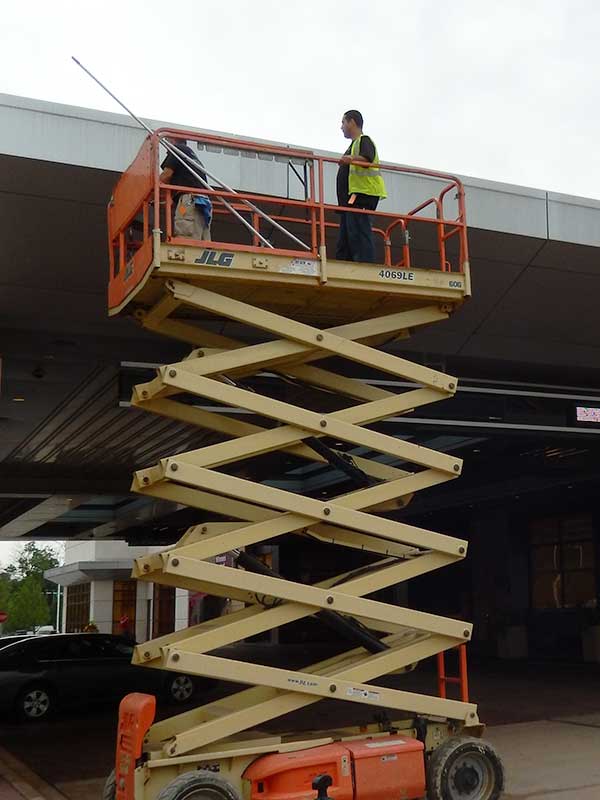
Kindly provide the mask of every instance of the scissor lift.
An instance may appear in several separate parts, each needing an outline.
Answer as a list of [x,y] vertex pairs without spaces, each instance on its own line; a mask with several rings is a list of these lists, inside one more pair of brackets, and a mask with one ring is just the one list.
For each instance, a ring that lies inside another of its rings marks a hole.
[[[196,508],[223,521],[195,525],[169,550],[137,559],[132,573],[137,579],[236,600],[237,611],[138,645],[134,663],[253,686],[153,725],[152,699],[133,695],[122,703],[115,781],[106,790],[124,800],[179,800],[209,796],[275,799],[326,796],[331,776],[331,797],[370,797],[387,765],[414,763],[414,775],[405,767],[390,789],[396,797],[422,796],[427,765],[427,789],[430,799],[488,800],[500,796],[503,770],[492,749],[478,738],[483,730],[473,703],[376,684],[381,676],[410,670],[419,661],[460,646],[470,641],[472,626],[468,623],[372,599],[373,594],[465,558],[468,542],[403,523],[398,512],[417,491],[460,477],[461,459],[392,436],[381,422],[455,394],[456,378],[385,351],[381,346],[450,316],[470,294],[463,186],[455,177],[386,166],[387,173],[422,174],[444,185],[439,193],[405,215],[378,212],[372,217],[383,255],[379,264],[341,262],[327,258],[327,240],[336,228],[335,206],[326,202],[326,179],[334,159],[308,152],[177,130],[192,144],[302,163],[306,180],[303,200],[231,191],[218,186],[206,191],[214,203],[213,242],[177,238],[172,228],[173,187],[159,184],[158,149],[168,130],[150,135],[116,187],[109,209],[110,265],[109,313],[131,313],[142,327],[187,343],[191,351],[182,361],[161,366],[153,380],[134,387],[133,406],[213,433],[201,449],[176,453],[134,474],[132,491]],[[214,650],[314,615],[351,643],[348,651],[297,671],[225,658]],[[310,585],[288,580],[251,556],[252,547],[290,534],[340,548],[340,564],[344,564],[344,547],[372,554],[371,566]],[[264,731],[267,722],[327,698],[389,710],[394,720],[341,729],[275,736]],[[324,498],[298,494],[257,479],[252,466],[267,455],[331,465],[345,482],[343,493]],[[359,746],[398,748],[378,761],[374,779],[358,790]],[[348,363],[386,375],[408,387],[399,394],[353,377]],[[434,247],[416,267],[409,237],[417,227]],[[301,752],[304,772],[294,772],[285,790],[272,779],[298,767]],[[226,222],[232,208],[247,222],[235,235]],[[215,556],[231,553],[238,566],[215,564]],[[355,788],[343,786],[351,773]],[[292,248],[282,238],[291,230]],[[257,211],[268,208],[269,223]]]

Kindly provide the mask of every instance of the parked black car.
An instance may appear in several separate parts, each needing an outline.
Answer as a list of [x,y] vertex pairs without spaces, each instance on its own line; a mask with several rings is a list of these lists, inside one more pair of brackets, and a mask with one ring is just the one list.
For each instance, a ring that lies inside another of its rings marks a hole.
[[0,637],[0,650],[7,646],[23,640],[30,637],[27,635],[14,635],[10,634],[12,635],[8,635]]
[[181,703],[191,700],[201,681],[186,675],[131,665],[133,643],[121,637],[107,634],[93,633],[88,634],[60,634],[24,638],[0,648],[0,713],[16,713],[22,720],[39,720],[46,717],[58,707],[87,704],[119,698],[132,691],[153,693],[168,702]]

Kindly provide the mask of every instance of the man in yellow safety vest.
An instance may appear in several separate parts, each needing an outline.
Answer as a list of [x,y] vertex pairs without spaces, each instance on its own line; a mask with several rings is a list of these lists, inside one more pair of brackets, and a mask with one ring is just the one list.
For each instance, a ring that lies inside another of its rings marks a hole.
[[[376,148],[371,138],[363,133],[363,116],[358,110],[349,110],[343,115],[341,129],[345,137],[352,140],[351,144],[340,159],[337,177],[337,194],[339,206],[355,209],[375,210],[380,199],[386,197],[386,190],[379,166],[379,160]],[[375,261],[375,252],[370,215],[365,213],[352,213],[352,211],[341,211],[340,226],[335,258],[341,260],[355,261],[371,263]],[[365,162],[364,167],[350,162]]]

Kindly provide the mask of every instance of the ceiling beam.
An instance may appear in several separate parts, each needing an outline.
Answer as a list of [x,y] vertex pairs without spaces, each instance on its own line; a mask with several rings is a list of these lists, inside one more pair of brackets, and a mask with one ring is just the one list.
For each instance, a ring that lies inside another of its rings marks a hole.
[[18,516],[0,528],[0,539],[7,540],[16,540],[21,539],[50,521],[58,518],[75,508],[91,500],[92,495],[73,495],[68,496],[64,495],[54,495],[42,501],[32,508]]

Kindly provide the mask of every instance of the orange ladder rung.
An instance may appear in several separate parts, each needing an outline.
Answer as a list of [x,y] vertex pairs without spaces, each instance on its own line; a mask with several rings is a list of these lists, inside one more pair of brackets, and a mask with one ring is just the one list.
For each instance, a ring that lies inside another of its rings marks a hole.
[[460,698],[462,702],[469,702],[468,683],[467,664],[466,645],[462,644],[454,648],[458,651],[459,663],[459,676],[447,676],[445,666],[445,652],[441,652],[437,654],[438,679],[438,693],[441,698],[447,698],[446,688],[447,684],[455,684],[460,686]]

